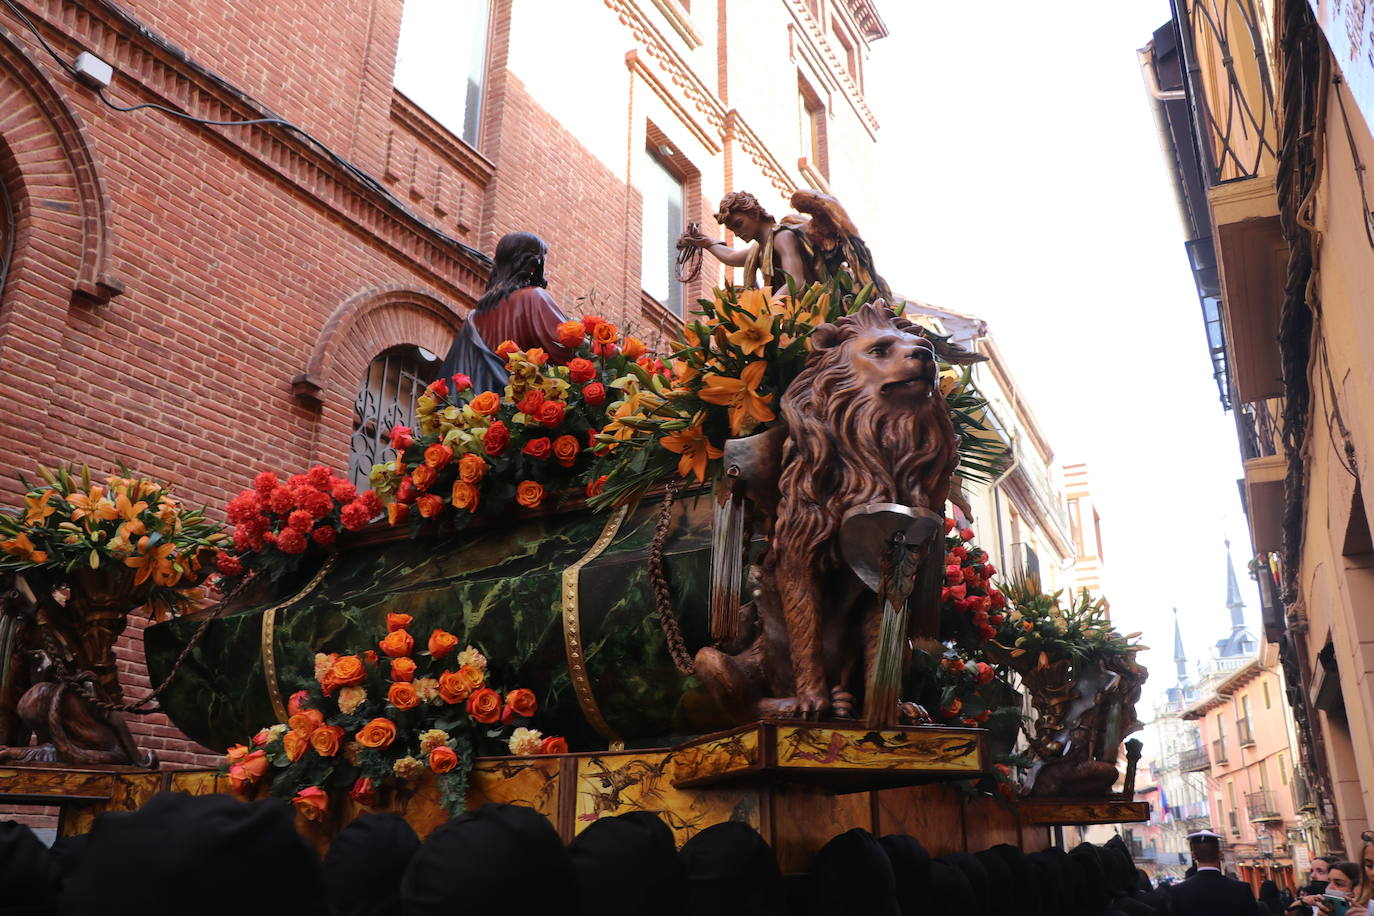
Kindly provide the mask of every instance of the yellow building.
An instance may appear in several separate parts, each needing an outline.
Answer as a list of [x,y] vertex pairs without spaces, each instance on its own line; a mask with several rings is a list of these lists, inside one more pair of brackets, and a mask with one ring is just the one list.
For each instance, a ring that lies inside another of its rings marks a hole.
[[1374,348],[1374,235],[1365,165],[1374,159],[1374,41],[1369,4],[1326,0],[1178,0],[1175,19],[1157,31],[1140,56],[1188,232],[1186,247],[1195,274],[1221,397],[1234,416],[1243,458],[1243,491],[1256,558],[1251,567],[1260,583],[1265,637],[1276,645],[1298,733],[1299,766],[1309,772],[1316,799],[1307,834],[1318,851],[1360,852],[1360,833],[1374,822],[1374,549],[1368,519],[1374,500],[1362,493],[1374,448],[1374,375],[1369,354]]

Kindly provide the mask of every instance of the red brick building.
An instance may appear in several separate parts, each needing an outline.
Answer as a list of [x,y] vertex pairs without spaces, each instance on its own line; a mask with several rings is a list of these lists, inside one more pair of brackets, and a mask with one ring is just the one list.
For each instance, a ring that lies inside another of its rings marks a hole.
[[[0,366],[9,408],[0,419],[0,498],[13,502],[20,486],[12,473],[42,463],[86,462],[103,469],[117,461],[176,484],[181,494],[216,511],[261,468],[293,472],[314,464],[370,466],[383,428],[408,406],[483,287],[490,253],[505,231],[532,230],[550,241],[550,290],[569,312],[593,292],[600,311],[652,338],[677,320],[683,301],[669,282],[674,229],[692,219],[719,235],[710,213],[725,190],[750,189],[780,214],[795,187],[830,187],[860,218],[874,206],[871,168],[877,123],[862,94],[868,44],[886,33],[870,0],[558,0],[329,0],[292,4],[163,0],[4,0],[0,5]],[[211,762],[156,714],[132,722],[138,740],[173,766]],[[69,70],[83,51],[114,67],[109,103],[170,108],[118,111]],[[120,656],[132,698],[148,687],[134,627]],[[723,278],[709,263],[687,301]],[[298,125],[215,126],[198,122],[266,119]]]

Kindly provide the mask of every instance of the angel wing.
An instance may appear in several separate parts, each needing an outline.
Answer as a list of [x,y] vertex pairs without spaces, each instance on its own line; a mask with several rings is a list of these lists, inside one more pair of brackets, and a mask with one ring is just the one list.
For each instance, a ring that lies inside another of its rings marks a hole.
[[892,291],[886,282],[876,271],[871,253],[852,220],[836,198],[813,189],[799,189],[791,195],[790,204],[796,211],[809,215],[801,228],[816,254],[824,263],[827,273],[832,276],[840,269],[846,269],[860,286],[873,282],[877,296],[889,302],[893,301]]

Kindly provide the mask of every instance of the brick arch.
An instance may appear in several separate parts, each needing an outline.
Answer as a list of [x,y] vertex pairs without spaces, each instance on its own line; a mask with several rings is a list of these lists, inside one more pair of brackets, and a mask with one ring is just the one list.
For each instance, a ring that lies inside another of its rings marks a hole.
[[[0,150],[5,176],[24,218],[10,279],[18,285],[27,277],[47,276],[64,285],[67,300],[74,294],[90,302],[103,303],[122,291],[122,284],[107,271],[112,246],[108,198],[80,115],[66,103],[50,70],[26,53],[12,33],[0,26]],[[26,239],[42,240],[42,245],[24,245]]]
[[293,389],[298,399],[321,410],[313,452],[315,459],[339,468],[346,467],[354,402],[358,388],[371,361],[384,350],[400,345],[417,345],[441,356],[446,353],[463,320],[457,307],[429,293],[394,285],[368,289],[343,302],[325,322],[318,337],[305,372],[293,380]]

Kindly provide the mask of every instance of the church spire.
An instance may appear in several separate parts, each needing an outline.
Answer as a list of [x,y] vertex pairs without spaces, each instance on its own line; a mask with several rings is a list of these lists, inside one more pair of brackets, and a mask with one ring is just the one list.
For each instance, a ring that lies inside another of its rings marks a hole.
[[1233,631],[1243,630],[1245,626],[1243,613],[1244,603],[1241,597],[1230,551],[1230,543],[1228,538],[1225,542],[1227,554],[1227,598],[1226,605],[1230,612],[1231,622]]
[[1173,610],[1175,627],[1174,642],[1174,660],[1176,665],[1178,682],[1181,687],[1188,681],[1187,668],[1187,660],[1182,640],[1177,610],[1176,606]]

